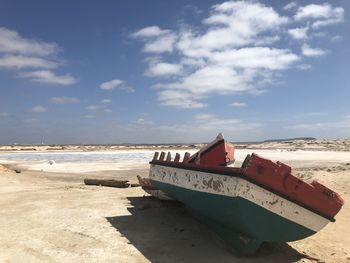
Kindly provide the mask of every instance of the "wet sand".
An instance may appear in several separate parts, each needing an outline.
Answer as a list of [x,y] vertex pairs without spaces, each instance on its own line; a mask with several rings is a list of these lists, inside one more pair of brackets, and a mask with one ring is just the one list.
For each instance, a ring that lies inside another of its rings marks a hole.
[[[24,170],[19,174],[0,165],[0,262],[157,262],[350,262],[350,161],[318,162],[314,161],[297,162],[292,160],[295,174],[307,180],[317,179],[340,194],[345,201],[345,205],[336,218],[336,223],[331,223],[314,236],[295,242],[280,244],[264,244],[255,256],[247,258],[237,258],[228,250],[223,242],[205,226],[192,217],[181,204],[158,201],[146,195],[140,187],[123,189],[93,186],[84,186],[83,178],[111,178],[126,179],[136,183],[136,175],[148,176],[148,164],[140,165],[123,170],[91,171],[87,173],[51,172]],[[324,152],[328,159],[332,159],[329,152]]]

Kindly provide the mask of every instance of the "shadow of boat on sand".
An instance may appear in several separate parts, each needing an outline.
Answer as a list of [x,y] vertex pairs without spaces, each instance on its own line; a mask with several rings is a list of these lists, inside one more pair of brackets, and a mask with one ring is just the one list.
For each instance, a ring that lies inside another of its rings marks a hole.
[[127,209],[132,215],[109,217],[106,218],[111,225],[123,236],[127,238],[131,244],[147,258],[150,262],[259,262],[296,262],[305,256],[294,249],[286,243],[269,243],[263,244],[255,256],[243,258],[239,258],[232,254],[223,241],[214,233],[203,224],[198,221],[190,215],[181,203],[175,202],[160,201],[151,197],[127,197],[131,206]]

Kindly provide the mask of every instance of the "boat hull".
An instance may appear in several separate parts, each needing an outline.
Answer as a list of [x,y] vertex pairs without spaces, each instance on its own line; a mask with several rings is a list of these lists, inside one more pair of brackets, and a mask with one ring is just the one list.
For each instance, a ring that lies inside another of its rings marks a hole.
[[235,247],[237,253],[246,255],[255,253],[262,241],[284,242],[302,239],[314,234],[325,226],[329,220],[265,189],[239,177],[223,175],[151,164],[150,179],[153,185],[166,193],[173,198],[183,203],[201,219],[207,223],[225,240]]

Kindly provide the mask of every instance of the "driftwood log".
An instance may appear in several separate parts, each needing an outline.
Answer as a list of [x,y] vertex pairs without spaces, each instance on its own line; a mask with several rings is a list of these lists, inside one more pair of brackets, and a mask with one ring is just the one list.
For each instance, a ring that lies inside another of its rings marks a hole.
[[125,180],[121,180],[105,179],[84,179],[85,186],[86,185],[93,185],[104,186],[122,188],[126,188],[130,186],[130,185],[129,181]]

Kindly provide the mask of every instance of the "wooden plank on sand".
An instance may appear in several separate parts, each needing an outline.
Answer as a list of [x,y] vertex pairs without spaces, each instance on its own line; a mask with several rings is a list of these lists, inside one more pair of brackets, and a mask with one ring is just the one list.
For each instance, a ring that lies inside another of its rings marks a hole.
[[121,180],[105,179],[86,179],[88,178],[84,179],[84,183],[87,185],[93,185],[104,186],[122,188],[126,188],[130,186],[129,181],[125,180]]

